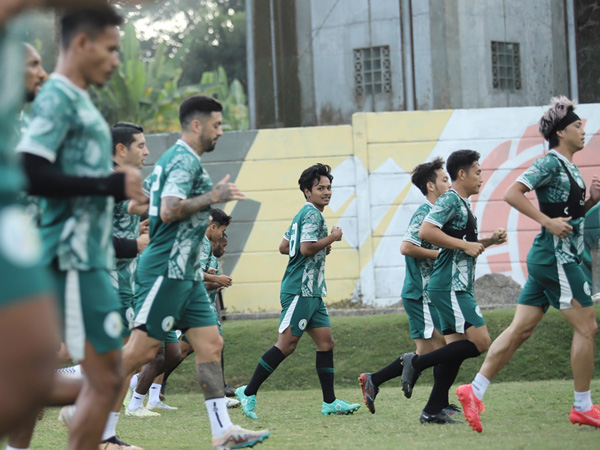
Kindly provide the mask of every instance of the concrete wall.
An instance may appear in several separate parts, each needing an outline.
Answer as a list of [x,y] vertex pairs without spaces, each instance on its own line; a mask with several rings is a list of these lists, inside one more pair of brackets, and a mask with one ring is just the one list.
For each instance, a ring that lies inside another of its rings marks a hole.
[[[485,181],[480,194],[472,199],[481,235],[486,236],[499,226],[508,229],[509,243],[488,249],[478,260],[477,278],[488,273],[502,273],[523,284],[526,278],[525,257],[540,226],[509,208],[502,200],[505,189],[527,167],[546,150],[537,131],[537,122],[545,108],[539,107],[466,110],[446,110],[413,112],[357,113],[352,117],[352,125],[225,133],[214,152],[202,158],[215,183],[228,172],[250,199],[225,208],[235,219],[229,230],[229,245],[224,260],[225,272],[233,277],[234,283],[223,296],[229,311],[277,311],[279,307],[279,285],[288,259],[277,251],[283,233],[305,200],[297,186],[297,179],[303,169],[319,161],[333,166],[334,191],[331,203],[324,213],[329,227],[338,224],[344,231],[343,242],[336,243],[327,261],[326,276],[329,294],[328,304],[354,298],[368,304],[382,306],[398,302],[404,275],[404,260],[399,251],[401,240],[411,216],[423,199],[422,194],[410,184],[410,172],[415,166],[436,156],[447,157],[454,149],[471,148],[480,152]],[[586,120],[586,148],[575,156],[587,184],[600,165],[600,104],[579,105],[578,114]],[[151,162],[175,140],[175,135],[150,136]]]

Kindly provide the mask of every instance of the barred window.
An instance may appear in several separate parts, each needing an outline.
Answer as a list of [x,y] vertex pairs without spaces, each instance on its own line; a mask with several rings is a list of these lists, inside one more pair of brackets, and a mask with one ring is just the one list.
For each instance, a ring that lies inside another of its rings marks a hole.
[[492,74],[493,88],[503,90],[519,90],[522,88],[520,64],[520,47],[518,43],[491,41],[492,65]]
[[380,46],[376,47],[353,49],[354,60],[355,94],[358,96],[391,92],[391,82],[390,53],[389,46]]

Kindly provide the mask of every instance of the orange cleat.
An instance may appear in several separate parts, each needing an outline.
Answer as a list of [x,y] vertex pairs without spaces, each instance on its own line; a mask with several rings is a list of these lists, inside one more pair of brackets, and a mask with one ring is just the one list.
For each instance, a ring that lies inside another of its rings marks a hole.
[[584,425],[592,426],[596,428],[600,428],[600,410],[597,409],[597,404],[589,410],[584,412],[578,411],[573,408],[569,416],[570,421],[574,425],[579,423],[579,426]]
[[463,408],[463,413],[467,421],[472,429],[480,433],[482,432],[482,427],[480,415],[484,412],[485,408],[484,404],[475,395],[470,384],[466,385],[462,385],[457,389],[456,393]]

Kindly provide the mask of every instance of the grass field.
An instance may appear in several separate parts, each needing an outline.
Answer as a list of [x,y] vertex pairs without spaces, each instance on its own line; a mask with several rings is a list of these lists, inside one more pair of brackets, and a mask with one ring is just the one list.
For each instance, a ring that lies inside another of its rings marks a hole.
[[[417,419],[429,393],[429,386],[418,384],[411,400],[405,399],[400,389],[383,387],[376,401],[377,413],[372,416],[364,406],[352,416],[322,416],[320,412],[321,396],[319,389],[259,392],[258,421],[253,421],[246,418],[239,409],[230,411],[233,422],[252,429],[269,428],[273,436],[257,449],[396,449],[400,448],[421,449],[441,448],[486,449],[598,449],[600,440],[600,430],[574,426],[567,420],[572,402],[572,383],[561,380],[522,383],[512,382],[493,384],[485,398],[487,409],[483,416],[484,433],[478,434],[471,430],[466,423],[455,425],[421,425]],[[140,419],[122,417],[118,429],[121,437],[148,450],[163,450],[210,449],[210,434],[208,420],[201,395],[195,394],[169,394],[168,403],[178,406],[180,410],[167,413],[158,418]],[[38,427],[32,450],[40,450],[65,448],[66,432],[56,421],[57,409],[49,409]],[[358,385],[354,388],[337,389],[337,397],[362,403],[361,393]],[[600,380],[595,379],[592,388],[596,393],[600,392]]]
[[[466,425],[442,426],[422,426],[417,420],[429,394],[430,371],[426,371],[420,379],[412,399],[404,399],[397,379],[384,384],[376,402],[377,414],[372,416],[364,406],[353,416],[324,417],[320,414],[321,396],[314,364],[314,345],[307,336],[302,339],[296,352],[280,366],[264,385],[258,397],[258,422],[247,419],[238,409],[230,412],[234,422],[249,429],[270,428],[272,436],[260,449],[379,449],[448,447],[496,449],[542,448],[547,449],[600,449],[600,430],[572,426],[568,420],[573,394],[569,357],[571,330],[558,311],[550,310],[531,338],[498,376],[487,392],[483,434],[478,435]],[[415,349],[408,332],[407,315],[381,315],[360,317],[332,317],[335,347],[336,392],[339,398],[363,404],[356,377],[362,372],[378,370],[401,354]],[[117,429],[121,437],[148,450],[171,449],[210,449],[209,426],[204,404],[195,379],[193,358],[188,358],[171,378],[167,392],[168,403],[180,407],[178,411],[163,414],[160,418],[136,419],[122,416]],[[224,322],[226,372],[229,383],[234,386],[247,383],[261,355],[275,343],[278,320]],[[66,432],[56,421],[57,409],[49,409],[38,427],[32,450],[65,449]],[[492,339],[511,322],[513,310],[484,311]],[[465,361],[455,384],[470,382],[483,361],[481,357]],[[592,390],[596,403],[600,402],[600,352],[597,350]]]

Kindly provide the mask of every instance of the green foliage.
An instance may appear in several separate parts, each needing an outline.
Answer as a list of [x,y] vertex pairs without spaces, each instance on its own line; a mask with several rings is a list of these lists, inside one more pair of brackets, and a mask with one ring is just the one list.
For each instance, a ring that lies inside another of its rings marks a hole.
[[183,42],[180,49],[173,55],[165,43],[160,43],[151,58],[143,61],[141,47],[133,23],[127,23],[122,42],[122,63],[107,85],[100,89],[93,89],[92,93],[95,102],[108,122],[128,121],[140,124],[149,132],[179,131],[178,112],[179,104],[188,96],[200,93],[218,98],[223,104],[224,130],[242,130],[248,128],[248,110],[246,104],[246,97],[240,82],[236,79],[229,85],[225,71],[221,66],[215,71],[204,73],[199,83],[191,85],[179,86],[182,73],[182,61],[189,45],[190,38]]

